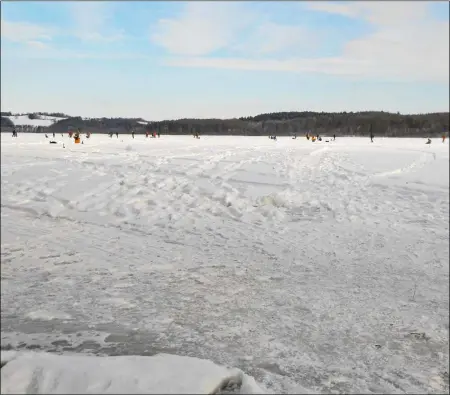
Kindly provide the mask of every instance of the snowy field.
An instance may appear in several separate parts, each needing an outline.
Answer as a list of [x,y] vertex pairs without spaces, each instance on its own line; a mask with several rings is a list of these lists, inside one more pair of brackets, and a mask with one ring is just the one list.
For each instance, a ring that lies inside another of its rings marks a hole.
[[[239,369],[255,379],[264,391],[288,393],[441,393],[449,391],[449,145],[435,138],[430,146],[422,139],[376,139],[372,145],[368,138],[339,138],[334,142],[309,142],[305,138],[270,140],[266,137],[218,137],[164,136],[154,139],[94,135],[77,146],[66,135],[53,145],[42,135],[19,134],[19,138],[1,135],[1,349],[48,351],[69,354],[149,356],[160,353],[195,357]],[[12,380],[14,360],[2,368],[2,387]]]
[[28,114],[23,115],[9,116],[7,117],[13,122],[15,126],[20,126],[49,127],[54,123],[66,119],[66,118],[48,116],[40,115],[38,119],[29,119]]

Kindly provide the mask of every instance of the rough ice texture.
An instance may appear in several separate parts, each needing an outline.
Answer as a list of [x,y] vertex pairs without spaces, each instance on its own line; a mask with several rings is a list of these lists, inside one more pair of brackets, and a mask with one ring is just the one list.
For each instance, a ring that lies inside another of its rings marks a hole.
[[231,370],[215,364],[211,361],[165,354],[161,354],[150,357],[136,356],[101,357],[73,355],[59,355],[43,353],[29,352],[12,354],[8,351],[4,358],[2,353],[1,386],[1,393],[56,394],[122,393],[163,394],[218,394],[223,386],[230,382],[236,383],[237,393],[263,393],[251,377],[245,375],[237,369]]
[[60,352],[76,351],[101,355],[171,353],[209,359],[220,365],[238,367],[272,392],[431,393],[448,392],[449,288],[449,146],[436,138],[430,146],[420,139],[392,139],[338,138],[335,142],[241,137],[168,137],[147,140],[144,136],[93,136],[78,146],[65,136],[52,146],[43,136],[19,134],[17,139],[2,134],[1,173],[1,298],[2,348],[36,348]]

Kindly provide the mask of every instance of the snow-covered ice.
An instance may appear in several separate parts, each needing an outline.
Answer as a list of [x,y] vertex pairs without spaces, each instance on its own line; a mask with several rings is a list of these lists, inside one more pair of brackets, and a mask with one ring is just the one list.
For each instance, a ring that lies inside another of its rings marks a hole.
[[18,138],[1,135],[1,240],[2,246],[1,295],[2,348],[27,349],[102,355],[150,355],[165,353],[208,359],[219,365],[239,368],[268,391],[287,393],[333,392],[340,393],[448,393],[449,285],[449,145],[435,138],[430,146],[421,139],[387,139],[339,138],[333,142],[314,142],[304,139],[255,137],[163,136],[159,139],[125,136],[113,137],[94,135],[77,146],[66,135],[52,146],[44,136],[20,134]]

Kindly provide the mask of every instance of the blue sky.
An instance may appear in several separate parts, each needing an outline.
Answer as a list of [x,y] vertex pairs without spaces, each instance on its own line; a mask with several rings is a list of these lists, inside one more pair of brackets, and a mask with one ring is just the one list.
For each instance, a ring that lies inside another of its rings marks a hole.
[[381,110],[406,113],[449,111],[449,2],[443,2],[124,2],[1,2],[1,93],[2,111],[24,112],[37,111],[59,111],[80,116],[131,116],[154,120],[188,117],[238,117],[266,112],[302,110],[337,111]]

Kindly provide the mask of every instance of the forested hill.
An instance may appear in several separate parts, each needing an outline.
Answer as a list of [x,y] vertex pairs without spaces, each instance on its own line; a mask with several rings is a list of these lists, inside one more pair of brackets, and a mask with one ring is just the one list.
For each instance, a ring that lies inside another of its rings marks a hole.
[[294,135],[300,135],[310,131],[315,134],[326,135],[368,135],[371,126],[375,135],[397,137],[418,137],[439,136],[449,131],[449,113],[438,113],[411,115],[403,115],[398,113],[376,112],[343,112],[339,113],[311,112],[279,112],[235,119],[181,119],[147,123],[141,119],[115,118],[84,119],[80,117],[72,117],[56,122],[44,130],[48,132],[63,133],[70,127],[77,128],[94,133],[129,133],[133,130],[137,133],[157,131],[163,134],[189,134],[196,132],[202,135]]

